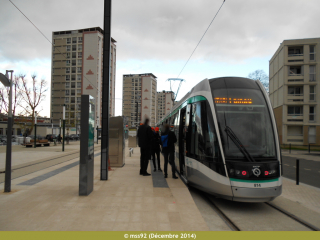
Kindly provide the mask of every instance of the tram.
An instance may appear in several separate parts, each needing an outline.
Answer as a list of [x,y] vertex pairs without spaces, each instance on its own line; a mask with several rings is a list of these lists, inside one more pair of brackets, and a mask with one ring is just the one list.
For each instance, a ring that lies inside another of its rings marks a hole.
[[247,202],[265,202],[270,201],[282,194],[282,162],[277,130],[273,110],[268,95],[260,81],[237,77],[221,77],[223,78],[205,79],[198,84],[177,103],[167,115],[156,124],[161,128],[165,123],[170,124],[171,130],[175,132],[178,140],[176,144],[175,155],[176,169],[185,183],[215,196],[234,201]]

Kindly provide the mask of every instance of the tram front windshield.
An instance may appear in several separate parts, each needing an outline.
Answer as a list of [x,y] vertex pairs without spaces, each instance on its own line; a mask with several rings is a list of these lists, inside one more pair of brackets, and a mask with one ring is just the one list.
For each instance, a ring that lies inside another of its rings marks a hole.
[[[235,160],[246,160],[246,158],[239,148],[239,145],[243,146],[253,158],[257,159],[270,158],[275,158],[275,143],[274,132],[271,124],[271,120],[267,104],[261,91],[260,90],[246,89],[218,89],[213,91],[213,96],[216,107],[216,111],[221,135],[222,135],[222,142],[226,159]],[[226,132],[227,126],[231,129],[239,142],[238,147]]]

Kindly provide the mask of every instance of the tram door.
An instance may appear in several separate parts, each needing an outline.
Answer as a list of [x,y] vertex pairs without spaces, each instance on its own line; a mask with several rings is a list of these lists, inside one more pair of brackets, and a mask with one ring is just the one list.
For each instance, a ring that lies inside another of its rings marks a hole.
[[179,133],[179,159],[180,173],[186,180],[187,178],[187,176],[185,163],[185,159],[187,151],[187,133],[189,122],[188,120],[187,120],[189,116],[188,111],[190,111],[190,107],[188,104],[188,106],[180,110],[180,114]]

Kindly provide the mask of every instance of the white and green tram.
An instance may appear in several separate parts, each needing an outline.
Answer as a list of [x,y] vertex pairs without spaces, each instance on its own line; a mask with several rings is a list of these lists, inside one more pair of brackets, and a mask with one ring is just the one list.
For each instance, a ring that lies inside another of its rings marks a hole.
[[198,84],[173,107],[170,113],[157,123],[158,127],[168,122],[177,136],[178,142],[176,143],[175,158],[176,169],[185,183],[216,196],[234,201],[249,202],[262,202],[271,201],[282,193],[282,168],[281,155],[276,125],[272,107],[267,93],[260,82],[245,78],[235,77],[223,77],[209,80],[205,79]]

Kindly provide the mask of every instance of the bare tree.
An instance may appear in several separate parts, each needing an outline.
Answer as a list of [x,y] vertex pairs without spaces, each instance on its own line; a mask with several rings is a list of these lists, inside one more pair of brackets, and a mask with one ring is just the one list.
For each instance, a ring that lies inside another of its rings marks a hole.
[[[20,90],[20,84],[19,77],[15,76],[14,77],[12,81],[12,92],[13,90],[12,99],[12,109],[13,119],[16,114],[17,108],[21,103],[22,98],[22,94]],[[8,114],[9,108],[9,97],[10,87],[1,87],[0,90],[0,113],[7,114]]]
[[[45,100],[45,94],[48,89],[46,88],[47,84],[47,81],[43,79],[39,81],[37,79],[36,73],[31,76],[32,80],[30,85],[29,82],[25,77],[25,75],[20,75],[20,78],[21,84],[17,86],[19,86],[21,92],[22,100],[20,104],[18,105],[23,109],[24,115],[32,116],[31,117],[31,123],[35,122],[34,121],[36,112],[39,113],[42,109],[41,110],[37,109],[41,103]],[[33,124],[32,124],[30,130],[29,128],[30,133],[33,129]]]
[[255,80],[260,80],[260,81],[263,85],[268,93],[269,93],[269,76],[262,70],[257,70],[253,72],[251,72],[248,76],[248,78]]

